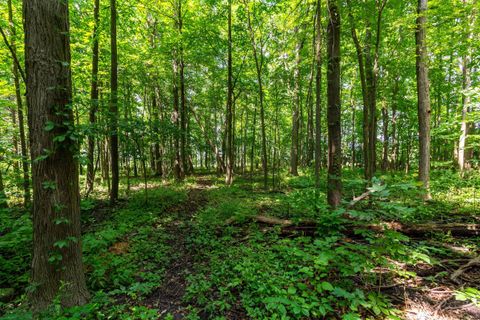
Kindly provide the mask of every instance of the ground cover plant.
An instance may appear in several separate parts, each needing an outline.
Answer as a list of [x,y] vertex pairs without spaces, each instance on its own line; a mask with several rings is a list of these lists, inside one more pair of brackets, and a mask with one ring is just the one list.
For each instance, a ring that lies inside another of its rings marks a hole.
[[0,286],[0,319],[480,319],[480,194],[479,4],[478,0],[54,0],[6,0],[0,3]]

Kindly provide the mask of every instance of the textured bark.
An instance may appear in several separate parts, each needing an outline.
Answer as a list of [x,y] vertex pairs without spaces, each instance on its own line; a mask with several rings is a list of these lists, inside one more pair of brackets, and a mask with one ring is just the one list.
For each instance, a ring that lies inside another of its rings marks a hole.
[[340,14],[339,14],[336,0],[328,0],[329,20],[327,30],[327,55],[328,61],[327,84],[327,89],[328,109],[327,113],[328,127],[328,166],[327,189],[327,196],[328,204],[333,208],[339,206],[341,201],[342,193],[341,169],[342,164],[341,141],[341,119],[340,78]]
[[320,171],[322,155],[321,144],[321,139],[322,133],[321,128],[322,108],[321,110],[322,96],[322,50],[322,36],[321,13],[321,0],[316,0],[316,23],[315,30],[316,28],[315,39],[315,62],[316,66],[315,85],[315,94],[316,98],[315,105],[315,185],[317,189],[320,187]]
[[431,198],[429,187],[430,165],[430,116],[431,114],[428,69],[428,55],[426,41],[426,22],[427,0],[418,0],[416,27],[416,64],[417,86],[418,108],[419,138],[419,179],[422,183],[425,190],[425,199],[427,200]]
[[227,185],[231,185],[233,181],[234,167],[234,161],[233,138],[233,127],[232,123],[233,119],[232,109],[233,99],[233,92],[232,69],[232,4],[230,0],[228,2],[228,52],[227,67],[228,71],[227,84],[226,128],[226,177],[225,181]]
[[[99,97],[98,86],[99,42],[99,34],[98,30],[99,20],[99,14],[100,10],[99,5],[99,0],[94,0],[94,24],[92,38],[93,43],[92,48],[92,63],[91,84],[90,99],[89,122],[92,130],[96,122],[96,113],[98,109],[99,102],[98,97]],[[88,147],[87,156],[88,160],[87,169],[87,179],[86,177],[87,188],[86,192],[87,196],[93,191],[95,175],[94,164],[95,136],[93,131],[88,136]]]
[[111,171],[112,174],[110,196],[110,202],[114,203],[118,200],[119,182],[119,161],[118,138],[118,66],[117,43],[117,21],[116,0],[110,0],[111,28],[110,32],[111,40],[111,67],[110,82],[111,92],[109,108],[110,116],[110,149]]
[[14,78],[15,92],[17,105],[17,109],[16,111],[18,119],[18,124],[20,139],[20,147],[22,162],[23,179],[22,184],[24,192],[24,205],[27,206],[30,202],[30,184],[29,169],[27,149],[24,118],[24,114],[21,91],[20,80],[20,72],[21,70],[15,60],[17,59],[16,40],[16,30],[13,18],[12,0],[8,0],[8,17],[10,28],[10,32],[11,38],[10,43],[10,47],[13,58],[13,63],[12,70]]
[[[44,310],[58,294],[64,306],[82,305],[87,301],[88,296],[83,270],[81,246],[78,167],[75,155],[79,150],[75,140],[71,139],[71,128],[74,122],[71,104],[72,100],[68,11],[68,2],[53,0],[36,1],[32,0],[24,0],[25,55],[27,75],[27,98],[32,166],[33,198],[33,246],[32,281],[37,288],[31,293],[31,300],[34,310]],[[45,128],[54,126],[50,131]]]

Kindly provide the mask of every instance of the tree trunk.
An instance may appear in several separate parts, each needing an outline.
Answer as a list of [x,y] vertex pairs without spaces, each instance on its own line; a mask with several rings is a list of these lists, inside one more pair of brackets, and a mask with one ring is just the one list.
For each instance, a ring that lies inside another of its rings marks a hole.
[[71,105],[72,99],[68,7],[68,2],[53,0],[34,1],[25,0],[24,7],[25,55],[27,75],[27,98],[32,166],[33,196],[33,243],[32,282],[37,286],[31,294],[32,305],[35,311],[44,310],[58,295],[63,306],[83,305],[88,299],[89,295],[86,287],[82,259],[80,223],[80,203],[77,155],[79,150],[76,142],[73,138],[71,128],[75,125]]
[[257,49],[257,43],[255,37],[255,35],[251,21],[250,12],[246,4],[247,14],[247,19],[250,38],[255,62],[257,79],[258,83],[259,96],[260,112],[261,135],[262,143],[262,162],[264,181],[264,189],[268,189],[268,162],[267,158],[266,135],[265,121],[264,100],[264,93],[262,81],[263,55],[263,48],[260,48],[260,58]]
[[10,28],[11,39],[10,42],[10,47],[12,51],[13,59],[13,66],[12,68],[14,79],[15,90],[17,106],[18,123],[20,138],[20,145],[22,161],[23,180],[22,184],[24,192],[24,206],[27,206],[30,202],[30,183],[28,157],[25,130],[24,115],[21,91],[19,67],[15,62],[17,58],[16,41],[16,30],[13,18],[12,0],[8,0],[8,17]]
[[0,167],[0,208],[6,208],[8,207],[7,198],[5,193],[5,189],[3,181],[3,173]]
[[431,198],[429,187],[430,161],[430,113],[431,115],[430,104],[429,79],[428,74],[428,55],[426,43],[426,26],[427,0],[418,0],[416,27],[416,63],[417,85],[418,109],[419,137],[419,179],[422,183],[425,190],[424,198],[427,200]]
[[251,178],[253,177],[254,169],[254,165],[255,149],[256,133],[257,109],[255,104],[253,119],[253,123],[252,130],[253,130],[252,135],[252,142],[250,158],[250,174]]
[[321,145],[321,123],[322,111],[321,109],[322,97],[322,34],[321,13],[321,0],[316,0],[316,22],[315,30],[316,28],[315,39],[315,63],[316,67],[315,82],[315,94],[316,98],[315,105],[315,185],[318,190],[320,186],[320,172],[322,156]]
[[92,63],[91,86],[90,99],[89,122],[91,127],[88,137],[88,147],[87,156],[88,160],[87,169],[87,188],[86,192],[87,196],[93,191],[95,178],[94,165],[95,134],[94,128],[96,121],[96,113],[98,109],[99,102],[98,98],[99,94],[98,90],[99,50],[99,34],[98,30],[99,22],[100,5],[99,0],[94,0],[94,23],[93,32]]
[[[471,102],[470,91],[472,83],[471,76],[471,58],[470,49],[467,49],[467,53],[462,58],[462,108],[461,113],[462,117],[461,124],[461,133],[458,145],[458,166],[462,174],[466,170],[470,169],[470,165],[469,161],[471,157],[472,150],[468,148],[467,143],[468,137],[472,128],[472,122],[468,118],[468,114],[471,110]],[[475,20],[475,16],[471,17],[466,14],[467,26],[467,41],[472,41],[472,32],[471,30],[474,25]],[[467,0],[463,0],[464,6],[468,4]]]
[[111,28],[111,80],[110,78],[111,93],[109,109],[110,115],[110,154],[112,178],[111,183],[110,198],[110,202],[114,203],[118,200],[119,182],[119,161],[118,138],[118,67],[117,44],[117,33],[116,22],[117,18],[116,5],[116,0],[110,0]]
[[356,135],[355,116],[356,114],[354,96],[354,87],[352,82],[351,86],[350,99],[350,105],[352,114],[351,121],[352,138],[350,139],[352,140],[351,145],[351,164],[350,164],[352,171],[355,167],[356,155]]
[[328,162],[327,197],[328,203],[333,209],[340,205],[342,189],[341,174],[342,159],[341,148],[341,114],[340,83],[340,14],[339,14],[336,0],[328,0],[329,20],[327,30],[327,53],[328,61],[327,84],[327,89],[328,109],[327,113],[328,123]]
[[383,101],[382,110],[382,127],[383,125],[382,132],[383,137],[382,154],[382,164],[381,168],[384,173],[388,169],[388,165],[389,161],[388,161],[389,139],[388,130],[389,116],[386,101]]
[[[185,90],[184,63],[184,50],[182,40],[180,40],[179,49],[179,59],[178,63],[179,67],[180,93],[180,140],[181,178],[183,179],[188,172],[187,151],[186,147],[187,141],[187,121],[186,98]],[[183,0],[178,0],[177,11],[177,26],[179,34],[180,39],[182,39],[183,26],[182,3]]]
[[[296,45],[295,52],[296,57],[294,75],[294,104],[292,118],[292,139],[290,159],[290,173],[294,176],[298,176],[298,166],[299,144],[299,138],[300,116],[300,75],[301,53],[303,46],[304,39],[300,39],[300,35],[298,41]],[[297,34],[300,32],[298,27],[296,27],[295,34],[299,35]]]
[[226,177],[225,182],[227,185],[231,185],[233,181],[234,162],[233,139],[233,127],[232,125],[233,117],[232,113],[233,95],[232,68],[232,4],[230,0],[228,2],[228,56],[227,67],[228,71],[227,86],[227,99],[226,122]]

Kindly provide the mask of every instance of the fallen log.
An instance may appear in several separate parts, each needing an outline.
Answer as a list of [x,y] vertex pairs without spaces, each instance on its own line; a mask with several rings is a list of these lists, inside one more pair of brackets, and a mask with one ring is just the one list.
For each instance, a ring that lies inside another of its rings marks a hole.
[[[349,234],[349,230],[362,229],[362,228],[378,232],[382,232],[386,230],[393,230],[409,236],[423,236],[428,233],[435,232],[449,233],[453,236],[462,237],[476,236],[480,235],[480,224],[458,223],[450,223],[444,224],[430,223],[406,225],[398,222],[384,222],[386,223],[364,224],[358,224],[348,223],[346,230]],[[265,215],[257,215],[252,217],[252,219],[260,223],[271,225],[277,225],[282,227],[282,234],[291,234],[295,232],[299,232],[308,235],[312,235],[316,233],[319,227],[316,222],[307,220],[296,223],[288,219],[282,219]],[[230,224],[236,221],[235,219],[230,219],[225,223]]]

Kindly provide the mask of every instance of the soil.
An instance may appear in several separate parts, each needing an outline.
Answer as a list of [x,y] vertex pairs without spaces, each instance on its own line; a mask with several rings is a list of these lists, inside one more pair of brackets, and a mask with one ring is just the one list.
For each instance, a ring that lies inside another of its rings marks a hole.
[[169,209],[167,213],[173,216],[172,222],[166,229],[169,239],[168,243],[172,250],[171,264],[167,269],[165,274],[163,283],[146,298],[144,304],[149,307],[158,309],[160,318],[164,318],[168,315],[173,316],[173,319],[183,319],[187,313],[186,309],[187,305],[183,302],[183,298],[187,285],[187,278],[193,269],[194,254],[193,256],[194,248],[187,247],[186,236],[188,234],[193,214],[206,205],[207,199],[204,192],[213,182],[199,178],[196,186],[188,191],[188,197],[186,201]]

